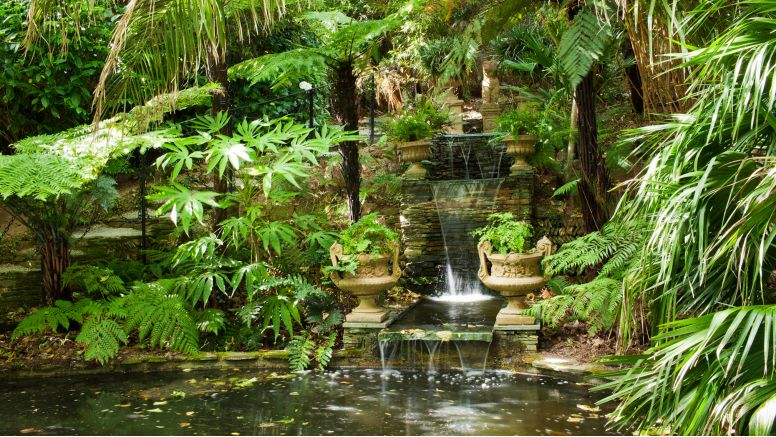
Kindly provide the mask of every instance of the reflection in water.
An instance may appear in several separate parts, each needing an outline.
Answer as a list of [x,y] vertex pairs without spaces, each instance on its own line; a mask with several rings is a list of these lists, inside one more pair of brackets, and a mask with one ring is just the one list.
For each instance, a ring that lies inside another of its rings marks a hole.
[[30,434],[175,434],[194,435],[239,433],[264,435],[335,434],[377,435],[438,434],[448,435],[471,434],[501,435],[526,434],[557,435],[605,433],[603,413],[593,406],[596,398],[584,387],[562,380],[517,375],[505,372],[488,372],[477,375],[448,371],[433,375],[423,372],[394,372],[384,375],[378,370],[341,370],[319,374],[273,374],[254,370],[239,371],[232,369],[224,371],[79,377],[7,381],[0,385],[1,434],[18,434],[23,430]]
[[501,308],[503,300],[499,298],[494,298],[469,302],[452,302],[430,298],[425,298],[407,314],[394,324],[391,328],[402,329],[409,327],[422,327],[427,328],[445,326],[449,328],[472,326],[492,327],[497,314]]

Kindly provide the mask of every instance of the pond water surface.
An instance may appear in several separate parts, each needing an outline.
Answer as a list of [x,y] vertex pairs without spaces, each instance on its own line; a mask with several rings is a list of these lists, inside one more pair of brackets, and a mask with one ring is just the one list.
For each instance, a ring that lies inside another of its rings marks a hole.
[[476,374],[453,370],[435,373],[417,371],[341,370],[319,374],[291,374],[252,370],[224,370],[135,374],[115,374],[52,378],[25,378],[0,382],[0,434],[99,434],[270,435],[365,435],[458,435],[473,434],[496,435],[531,435],[606,434],[604,414],[595,404],[596,396],[589,393],[586,387],[564,380],[494,371]]

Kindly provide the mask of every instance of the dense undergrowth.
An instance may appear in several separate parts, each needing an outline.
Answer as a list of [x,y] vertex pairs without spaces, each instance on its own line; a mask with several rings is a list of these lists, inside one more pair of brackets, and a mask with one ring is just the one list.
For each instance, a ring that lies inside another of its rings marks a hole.
[[[772,434],[776,428],[776,380],[774,374],[776,231],[776,132],[774,119],[776,59],[774,0],[675,2],[573,2],[527,5],[523,2],[415,2],[327,1],[283,8],[278,2],[187,2],[185,8],[156,8],[154,0],[135,1],[132,8],[111,0],[39,1],[2,4],[0,98],[0,206],[14,219],[2,233],[2,248],[18,253],[20,241],[31,240],[40,258],[46,302],[19,321],[11,336],[18,346],[35,338],[83,349],[83,360],[106,364],[130,346],[180,353],[286,348],[293,370],[324,369],[341,343],[342,321],[355,300],[332,285],[328,273],[356,273],[355,263],[331,266],[330,247],[339,240],[347,254],[390,252],[398,241],[402,163],[395,143],[425,139],[443,129],[459,127],[442,101],[447,97],[464,97],[468,110],[477,106],[485,60],[498,64],[502,108],[499,131],[538,138],[530,163],[538,170],[536,191],[544,218],[563,212],[554,224],[577,223],[586,230],[542,262],[548,283],[529,311],[541,316],[548,339],[566,333],[598,350],[623,354],[606,362],[623,366],[603,388],[618,406],[610,421],[616,427],[683,434]],[[117,178],[131,185],[146,175],[150,187],[145,200],[175,229],[143,252],[144,263],[127,258],[73,263],[73,250],[91,226],[138,206],[118,194]],[[521,251],[537,227],[501,216],[506,226],[482,236],[502,252]],[[365,142],[363,120],[376,111],[377,139]],[[28,237],[8,230],[25,227]]]

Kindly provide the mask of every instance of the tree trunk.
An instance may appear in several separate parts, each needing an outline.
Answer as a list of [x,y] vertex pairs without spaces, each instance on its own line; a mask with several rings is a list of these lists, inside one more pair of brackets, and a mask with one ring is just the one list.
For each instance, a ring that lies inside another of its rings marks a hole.
[[681,68],[682,59],[670,58],[668,54],[681,52],[682,48],[676,43],[676,35],[670,35],[667,23],[669,20],[659,11],[655,11],[651,20],[648,20],[649,11],[641,11],[636,18],[632,7],[623,13],[626,28],[641,83],[644,114],[647,119],[653,119],[660,115],[684,112],[690,105],[687,95],[688,79],[690,72],[688,68]]
[[625,67],[624,70],[625,77],[630,94],[630,98],[634,112],[638,114],[644,114],[644,105],[642,83],[638,65],[635,60],[635,56],[632,44],[629,38],[624,38],[620,48],[621,54],[624,60],[633,59],[633,64]]
[[[580,164],[580,174],[579,193],[581,198],[583,216],[588,233],[599,229],[609,220],[611,206],[609,190],[611,186],[598,145],[597,138],[597,126],[595,108],[595,101],[594,70],[592,67],[575,89],[574,95],[577,105],[577,123],[579,136],[577,146],[577,154]],[[571,21],[579,11],[581,6],[577,0],[569,6],[568,16]]]
[[[344,61],[336,65],[334,71],[333,105],[332,109],[335,122],[342,125],[344,129],[357,131],[359,114],[356,76],[353,71],[353,65],[351,61]],[[349,218],[352,223],[360,219],[361,207],[359,195],[361,179],[360,170],[358,142],[350,141],[339,144],[339,151],[342,157],[342,171],[349,211]]]
[[579,189],[582,202],[582,212],[588,232],[599,230],[609,219],[611,206],[609,190],[611,186],[597,142],[597,132],[595,108],[594,76],[591,70],[582,80],[575,90],[575,96],[578,107],[578,127],[579,137],[577,147],[577,154],[579,158],[581,174]]
[[[211,114],[214,118],[220,112],[228,113],[230,106],[230,101],[228,93],[228,82],[226,58],[224,54],[217,55],[212,49],[208,52],[209,66],[207,70],[207,78],[209,82],[217,83],[221,86],[222,91],[213,95],[211,109]],[[229,171],[222,177],[215,173],[213,183],[214,191],[223,194],[227,193],[229,189]],[[214,215],[213,232],[217,231],[219,223],[228,217],[228,209],[216,207],[214,211]],[[231,135],[231,125],[226,125],[220,133],[226,135]]]
[[52,229],[47,235],[40,248],[41,258],[41,267],[43,279],[43,284],[47,303],[52,305],[55,300],[72,300],[72,292],[64,288],[62,282],[62,277],[63,273],[69,266],[71,262],[68,237]]

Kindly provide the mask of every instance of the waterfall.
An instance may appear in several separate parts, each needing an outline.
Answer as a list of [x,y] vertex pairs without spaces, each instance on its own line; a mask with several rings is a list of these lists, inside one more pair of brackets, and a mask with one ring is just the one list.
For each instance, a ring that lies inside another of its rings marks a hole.
[[488,296],[477,275],[479,264],[477,252],[477,239],[469,234],[475,229],[484,225],[486,216],[495,211],[495,201],[504,178],[491,178],[432,182],[432,192],[440,224],[446,258],[443,281],[439,291],[440,299],[465,302],[484,299]]

